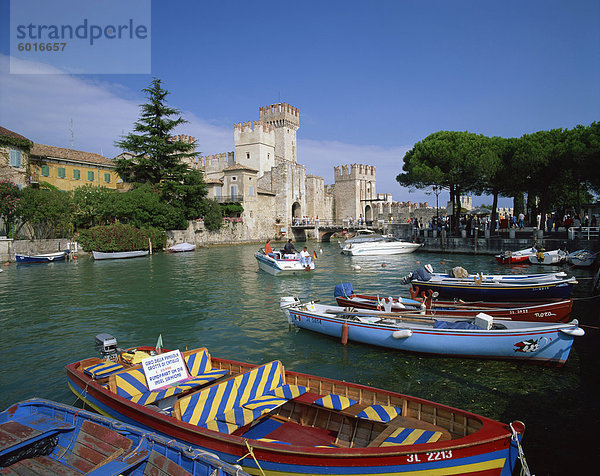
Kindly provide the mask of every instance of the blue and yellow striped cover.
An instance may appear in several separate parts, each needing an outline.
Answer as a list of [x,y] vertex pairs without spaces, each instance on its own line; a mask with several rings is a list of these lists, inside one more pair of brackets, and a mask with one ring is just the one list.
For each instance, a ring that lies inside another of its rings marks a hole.
[[380,446],[406,445],[430,443],[435,442],[442,436],[441,432],[427,430],[398,427]]
[[244,404],[266,393],[283,384],[283,365],[278,361],[273,361],[222,383],[185,397],[179,400],[178,405],[182,421],[197,425],[216,419],[216,415],[224,413],[231,409],[240,407]]
[[281,386],[276,387],[273,391],[267,393],[271,395],[290,400],[298,397],[302,395],[307,392],[307,387],[290,384],[286,384]]
[[401,414],[402,409],[398,407],[392,406],[374,404],[366,408],[357,414],[357,417],[373,421],[377,421],[386,423]]
[[124,368],[122,365],[109,361],[103,361],[103,362],[89,366],[83,369],[85,373],[95,379],[99,379],[107,377]]
[[278,396],[268,394],[260,396],[243,404],[243,407],[247,409],[256,410],[260,411],[262,413],[266,413],[286,403],[289,400],[285,398],[276,397]]
[[203,374],[212,369],[210,355],[205,347],[197,350],[183,352],[184,359],[190,373],[190,375],[194,377]]
[[337,410],[343,410],[357,403],[357,401],[344,396],[334,394],[330,394],[322,397],[314,401],[314,404],[321,406],[325,408]]
[[177,387],[172,387],[162,390],[157,390],[150,392],[146,383],[145,375],[142,369],[133,369],[126,372],[120,373],[115,375],[115,379],[116,393],[120,396],[139,404],[146,405],[154,402],[182,392],[185,389]]

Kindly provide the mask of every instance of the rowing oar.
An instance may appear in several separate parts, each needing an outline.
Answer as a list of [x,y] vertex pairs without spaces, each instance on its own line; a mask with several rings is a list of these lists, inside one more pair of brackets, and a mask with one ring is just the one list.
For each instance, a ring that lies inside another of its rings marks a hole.
[[[409,312],[396,312],[392,313],[378,312],[375,311],[371,313],[358,313],[328,309],[324,311],[329,314],[340,314],[361,317],[382,317],[395,319],[404,318],[412,318],[422,320],[436,318],[467,319],[475,319],[476,316],[447,315],[438,313],[432,314],[413,314]],[[508,317],[502,317],[492,316],[494,320],[513,320]]]

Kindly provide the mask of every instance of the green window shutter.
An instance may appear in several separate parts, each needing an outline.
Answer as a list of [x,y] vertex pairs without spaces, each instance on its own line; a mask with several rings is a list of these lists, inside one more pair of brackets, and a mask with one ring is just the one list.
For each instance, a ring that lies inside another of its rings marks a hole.
[[45,177],[49,177],[49,166],[47,165],[42,165],[41,168],[41,175]]
[[104,182],[106,183],[110,183],[111,180],[110,173],[105,173],[104,176]]
[[78,169],[73,169],[73,179],[76,180],[80,180],[80,170]]
[[94,181],[94,172],[92,171],[88,171],[88,181]]
[[59,167],[58,170],[58,178],[65,178],[66,176],[66,169],[63,167]]
[[15,167],[21,167],[21,151],[17,149],[10,149],[9,154],[10,166]]

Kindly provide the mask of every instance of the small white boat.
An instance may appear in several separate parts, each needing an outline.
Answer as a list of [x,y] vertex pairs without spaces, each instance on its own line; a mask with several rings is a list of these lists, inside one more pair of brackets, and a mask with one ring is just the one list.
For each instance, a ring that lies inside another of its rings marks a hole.
[[343,254],[354,256],[363,256],[386,255],[411,253],[423,245],[418,243],[411,243],[397,239],[390,235],[384,235],[378,234],[373,231],[368,229],[358,230],[355,236],[347,240],[343,243],[339,243]]
[[561,250],[543,251],[539,250],[535,254],[528,257],[529,262],[533,264],[556,265],[564,263],[566,261],[567,255],[566,251]]
[[583,249],[584,250],[579,250],[569,254],[567,257],[567,262],[571,265],[575,267],[586,268],[591,267],[594,263],[598,254],[591,251]]
[[104,252],[92,251],[93,256],[95,260],[118,259],[132,258],[146,256],[149,254],[149,250],[137,250],[135,251],[113,252]]
[[285,254],[278,252],[276,252],[265,254],[264,250],[260,250],[254,254],[260,269],[272,275],[277,275],[281,273],[286,274],[295,274],[297,273],[311,271],[315,269],[315,260],[311,259],[309,266],[304,266],[301,261],[299,253],[291,254]]
[[187,252],[194,251],[196,247],[196,245],[185,242],[184,243],[180,243],[167,248],[168,253],[169,252]]
[[507,264],[528,263],[529,256],[535,255],[538,250],[534,247],[528,248],[516,251],[509,251],[511,250],[504,251],[495,257],[498,263],[503,264]]

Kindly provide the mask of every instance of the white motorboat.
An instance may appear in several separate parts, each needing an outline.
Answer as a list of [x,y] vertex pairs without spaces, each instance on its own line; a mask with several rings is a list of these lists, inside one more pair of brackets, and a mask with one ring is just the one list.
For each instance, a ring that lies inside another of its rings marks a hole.
[[303,265],[300,257],[300,253],[287,254],[276,252],[265,254],[263,250],[259,250],[255,255],[260,269],[272,275],[277,275],[281,273],[286,274],[294,274],[302,272],[313,271],[315,268],[315,260],[311,259],[309,265]]
[[567,258],[567,252],[559,249],[560,250],[544,251],[540,250],[535,254],[528,257],[529,262],[533,264],[556,265],[561,264],[565,262]]
[[95,260],[116,259],[132,258],[137,257],[147,256],[150,252],[147,250],[138,250],[134,251],[114,252],[102,252],[92,251],[93,256]]
[[196,246],[195,244],[191,244],[186,242],[182,243],[180,243],[167,248],[168,253],[169,252],[190,252],[195,250]]
[[355,256],[389,255],[410,253],[422,246],[422,244],[403,241],[395,238],[391,235],[382,235],[368,229],[358,230],[355,236],[340,244],[343,254]]

